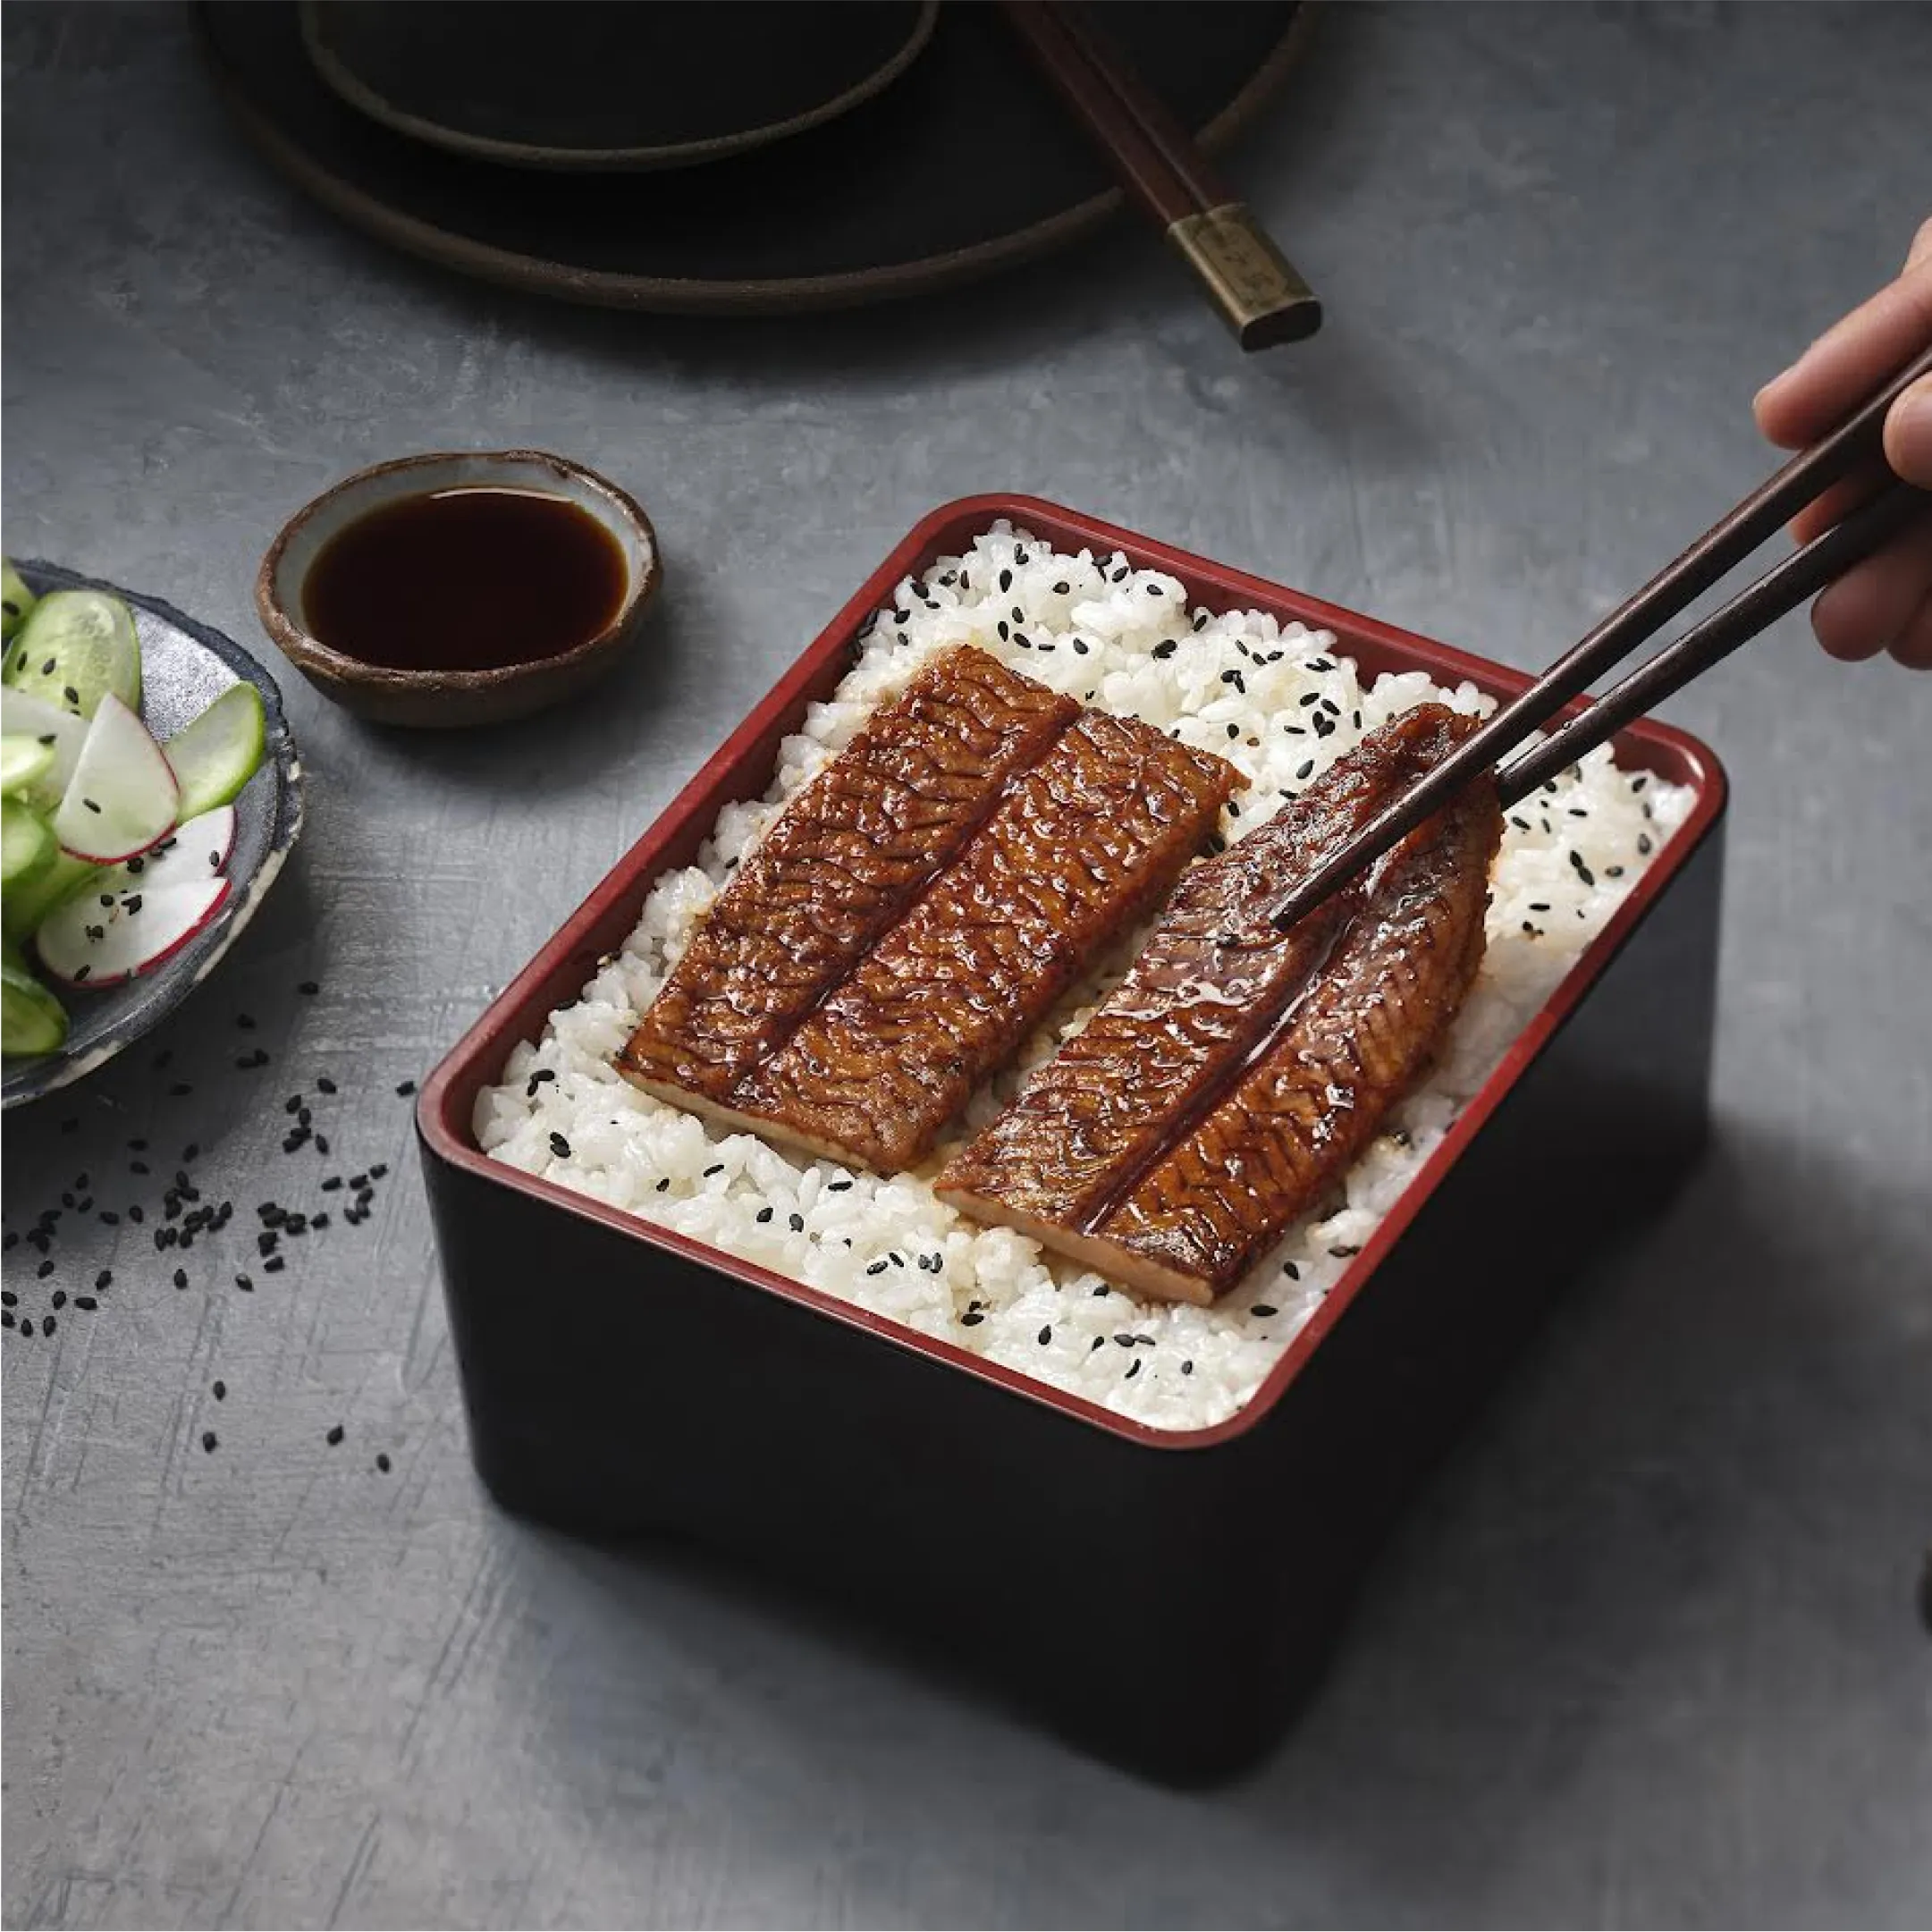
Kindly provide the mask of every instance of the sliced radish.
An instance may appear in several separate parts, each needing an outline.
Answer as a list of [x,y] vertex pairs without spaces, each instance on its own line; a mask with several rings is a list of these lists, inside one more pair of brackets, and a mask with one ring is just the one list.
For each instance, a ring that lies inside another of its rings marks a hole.
[[105,873],[96,891],[157,893],[182,884],[203,882],[224,873],[234,845],[238,820],[232,806],[222,806],[185,822],[157,844]]
[[138,715],[111,692],[101,697],[71,780],[54,819],[54,830],[63,847],[76,856],[100,863],[115,863],[141,852],[165,836],[174,823],[180,789],[165,756]]
[[89,730],[89,721],[35,694],[9,687],[0,692],[0,727],[8,735],[25,736],[54,751],[54,765],[29,790],[30,801],[49,811],[58,805],[74,770]]
[[122,894],[103,907],[100,892],[87,890],[58,908],[41,924],[34,942],[48,975],[70,986],[98,987],[120,983],[157,966],[210,924],[231,895],[231,882],[222,878],[175,885],[158,891]]

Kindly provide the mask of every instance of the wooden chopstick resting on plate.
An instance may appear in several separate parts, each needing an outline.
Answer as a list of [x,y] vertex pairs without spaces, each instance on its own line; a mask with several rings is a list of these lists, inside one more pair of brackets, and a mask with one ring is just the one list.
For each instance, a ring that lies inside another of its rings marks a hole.
[[1105,153],[1119,179],[1192,268],[1244,349],[1251,351],[1312,335],[1321,324],[1320,302],[1245,206],[1219,182],[1190,135],[1086,15],[1063,0],[1000,0],[1007,18],[1035,62]]
[[[1884,417],[1903,390],[1932,371],[1932,350],[1902,368],[1830,434],[1791,460],[1444,760],[1295,887],[1273,916],[1282,931],[1422,823],[1478,773],[1498,765],[1603,671],[1629,654],[1764,543],[1829,485],[1876,462],[1881,464]],[[1882,545],[1932,502],[1932,495],[1895,482],[1860,509],[1789,556],[1552,735],[1498,773],[1505,804],[1519,798],[1811,596],[1855,562]]]

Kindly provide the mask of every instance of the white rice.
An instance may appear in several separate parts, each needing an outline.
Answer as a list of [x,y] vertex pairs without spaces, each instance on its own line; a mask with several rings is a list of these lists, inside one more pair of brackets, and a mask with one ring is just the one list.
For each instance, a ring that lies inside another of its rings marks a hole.
[[[1345,1200],[1322,1219],[1304,1222],[1246,1283],[1214,1308],[1146,1303],[1008,1231],[979,1228],[937,1202],[928,1183],[952,1142],[919,1172],[883,1179],[726,1132],[636,1091],[611,1065],[735,861],[870,713],[940,649],[969,642],[1048,684],[1115,713],[1135,714],[1236,763],[1246,780],[1221,828],[1236,839],[1380,721],[1428,698],[1475,713],[1490,705],[1470,684],[1445,691],[1419,673],[1381,677],[1365,690],[1331,635],[1256,612],[1189,612],[1180,582],[1110,557],[1055,554],[1003,520],[919,580],[907,579],[868,630],[856,667],[782,747],[777,777],[764,803],[726,806],[696,865],[659,878],[621,954],[602,966],[576,1002],[552,1014],[540,1042],[514,1049],[502,1084],[480,1094],[474,1120],[480,1145],[494,1157],[780,1272],[1152,1426],[1181,1430],[1212,1425],[1240,1410],[1514,1038],[1687,814],[1690,791],[1619,772],[1605,750],[1512,816],[1493,879],[1484,967],[1429,1082],[1401,1106],[1347,1177]],[[1129,944],[1062,1005],[1009,1074],[976,1097],[961,1126],[975,1129],[1011,1094],[1020,1074],[1081,1024],[1133,954]]]

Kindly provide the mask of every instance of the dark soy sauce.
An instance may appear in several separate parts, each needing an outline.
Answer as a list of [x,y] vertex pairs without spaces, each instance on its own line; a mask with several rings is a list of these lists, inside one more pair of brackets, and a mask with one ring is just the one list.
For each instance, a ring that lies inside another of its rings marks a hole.
[[627,595],[628,571],[623,548],[597,519],[564,497],[539,491],[467,485],[407,497],[380,507],[345,527],[323,547],[303,580],[302,599],[307,628],[324,645],[365,662],[391,668],[440,671],[493,669],[557,656],[586,642],[611,624]]

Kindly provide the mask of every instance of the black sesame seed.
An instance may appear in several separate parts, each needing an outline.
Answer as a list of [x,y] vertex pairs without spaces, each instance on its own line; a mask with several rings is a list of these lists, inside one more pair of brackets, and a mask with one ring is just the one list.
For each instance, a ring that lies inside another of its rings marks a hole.
[[214,1430],[203,1431],[200,1441],[205,1453],[212,1454],[218,1446],[218,1438]]
[[189,1278],[185,1269],[177,1268],[173,1274],[173,1284],[177,1290],[183,1290],[187,1287]]
[[1653,842],[1648,834],[1640,834],[1636,842],[1636,848],[1640,856],[1649,856],[1653,849]]
[[93,1312],[97,1310],[98,1303],[92,1295],[76,1295],[73,1300],[73,1305],[78,1311]]
[[344,1438],[345,1433],[343,1426],[338,1422],[326,1432],[325,1440],[330,1447],[339,1446]]
[[315,1138],[315,1144],[318,1154],[326,1157],[330,1152],[330,1144],[326,1135],[317,1135]]
[[1012,579],[1012,573],[1010,569],[1002,569],[999,576],[998,586],[1000,592],[1004,593],[1010,590]]
[[130,1205],[126,1211],[127,1218],[131,1223],[139,1224],[145,1219],[145,1210],[138,1203]]
[[1231,740],[1238,738],[1240,735],[1239,726],[1236,722],[1229,721],[1226,727],[1227,737]]
[[283,1108],[285,1114],[295,1115],[301,1111],[304,1105],[304,1096],[300,1093],[291,1094],[284,1101]]
[[285,1258],[279,1254],[272,1254],[263,1264],[264,1271],[267,1273],[278,1273],[283,1270],[285,1264]]
[[1042,1326],[1038,1334],[1037,1339],[1039,1346],[1047,1346],[1050,1343],[1052,1333],[1051,1325]]
[[1312,773],[1315,762],[1312,757],[1298,767],[1295,775],[1298,780],[1305,781]]
[[1177,649],[1177,641],[1170,638],[1161,641],[1154,645],[1151,654],[1152,657],[1158,660],[1171,657]]
[[51,1259],[41,1261],[36,1271],[38,1278],[45,1278],[53,1273],[55,1266],[55,1262]]
[[215,1400],[219,1401],[225,1400],[226,1388],[224,1381],[216,1379],[212,1385],[211,1393]]
[[976,1311],[970,1311],[960,1317],[962,1327],[974,1327],[981,1324],[985,1319],[983,1314]]
[[549,1146],[553,1155],[559,1159],[569,1159],[572,1152],[570,1143],[561,1132],[553,1131],[549,1135]]
[[380,1179],[386,1176],[388,1170],[386,1163],[375,1163],[368,1170],[369,1177],[373,1179]]
[[412,1079],[406,1079],[396,1085],[395,1092],[398,1097],[408,1097],[417,1092],[417,1083]]
[[385,1453],[378,1453],[375,1460],[375,1468],[379,1472],[389,1473],[392,1468],[391,1457]]
[[85,982],[91,975],[91,966],[84,963],[77,967],[72,976],[74,983],[78,984]]
[[67,1299],[65,1292],[60,1289],[55,1289],[50,1297],[50,1304],[54,1309],[58,1310],[65,1306]]
[[868,1265],[865,1270],[866,1276],[875,1276],[882,1273],[886,1270],[888,1263],[883,1260],[879,1260]]
[[1279,1312],[1273,1304],[1257,1303],[1253,1305],[1251,1312],[1254,1316],[1262,1319],[1271,1318]]
[[1191,1376],[1194,1371],[1194,1363],[1190,1360],[1185,1360],[1181,1365],[1180,1372],[1185,1376]]
[[24,1337],[30,1338],[34,1332],[33,1323],[30,1318],[22,1318],[20,1323],[19,1332]]
[[99,804],[90,798],[83,797],[80,801],[84,808],[94,814],[99,814],[102,809]]
[[1143,1363],[1136,1357],[1126,1371],[1124,1379],[1132,1379],[1139,1371]]
[[10,1308],[17,1306],[18,1301],[18,1295],[14,1291],[9,1290],[0,1291],[0,1304]]
[[774,1210],[768,1205],[760,1209],[755,1217],[756,1221],[761,1224],[767,1224],[772,1219]]
[[319,1092],[326,1095],[334,1095],[338,1091],[336,1084],[326,1076],[319,1076],[316,1083]]
[[335,1192],[342,1187],[342,1177],[338,1175],[325,1177],[320,1185],[320,1192]]
[[789,1225],[793,1232],[803,1232],[806,1225],[803,1214],[794,1211],[789,1217]]
[[234,1285],[240,1292],[252,1293],[254,1286],[251,1278],[245,1273],[238,1273],[233,1278]]

